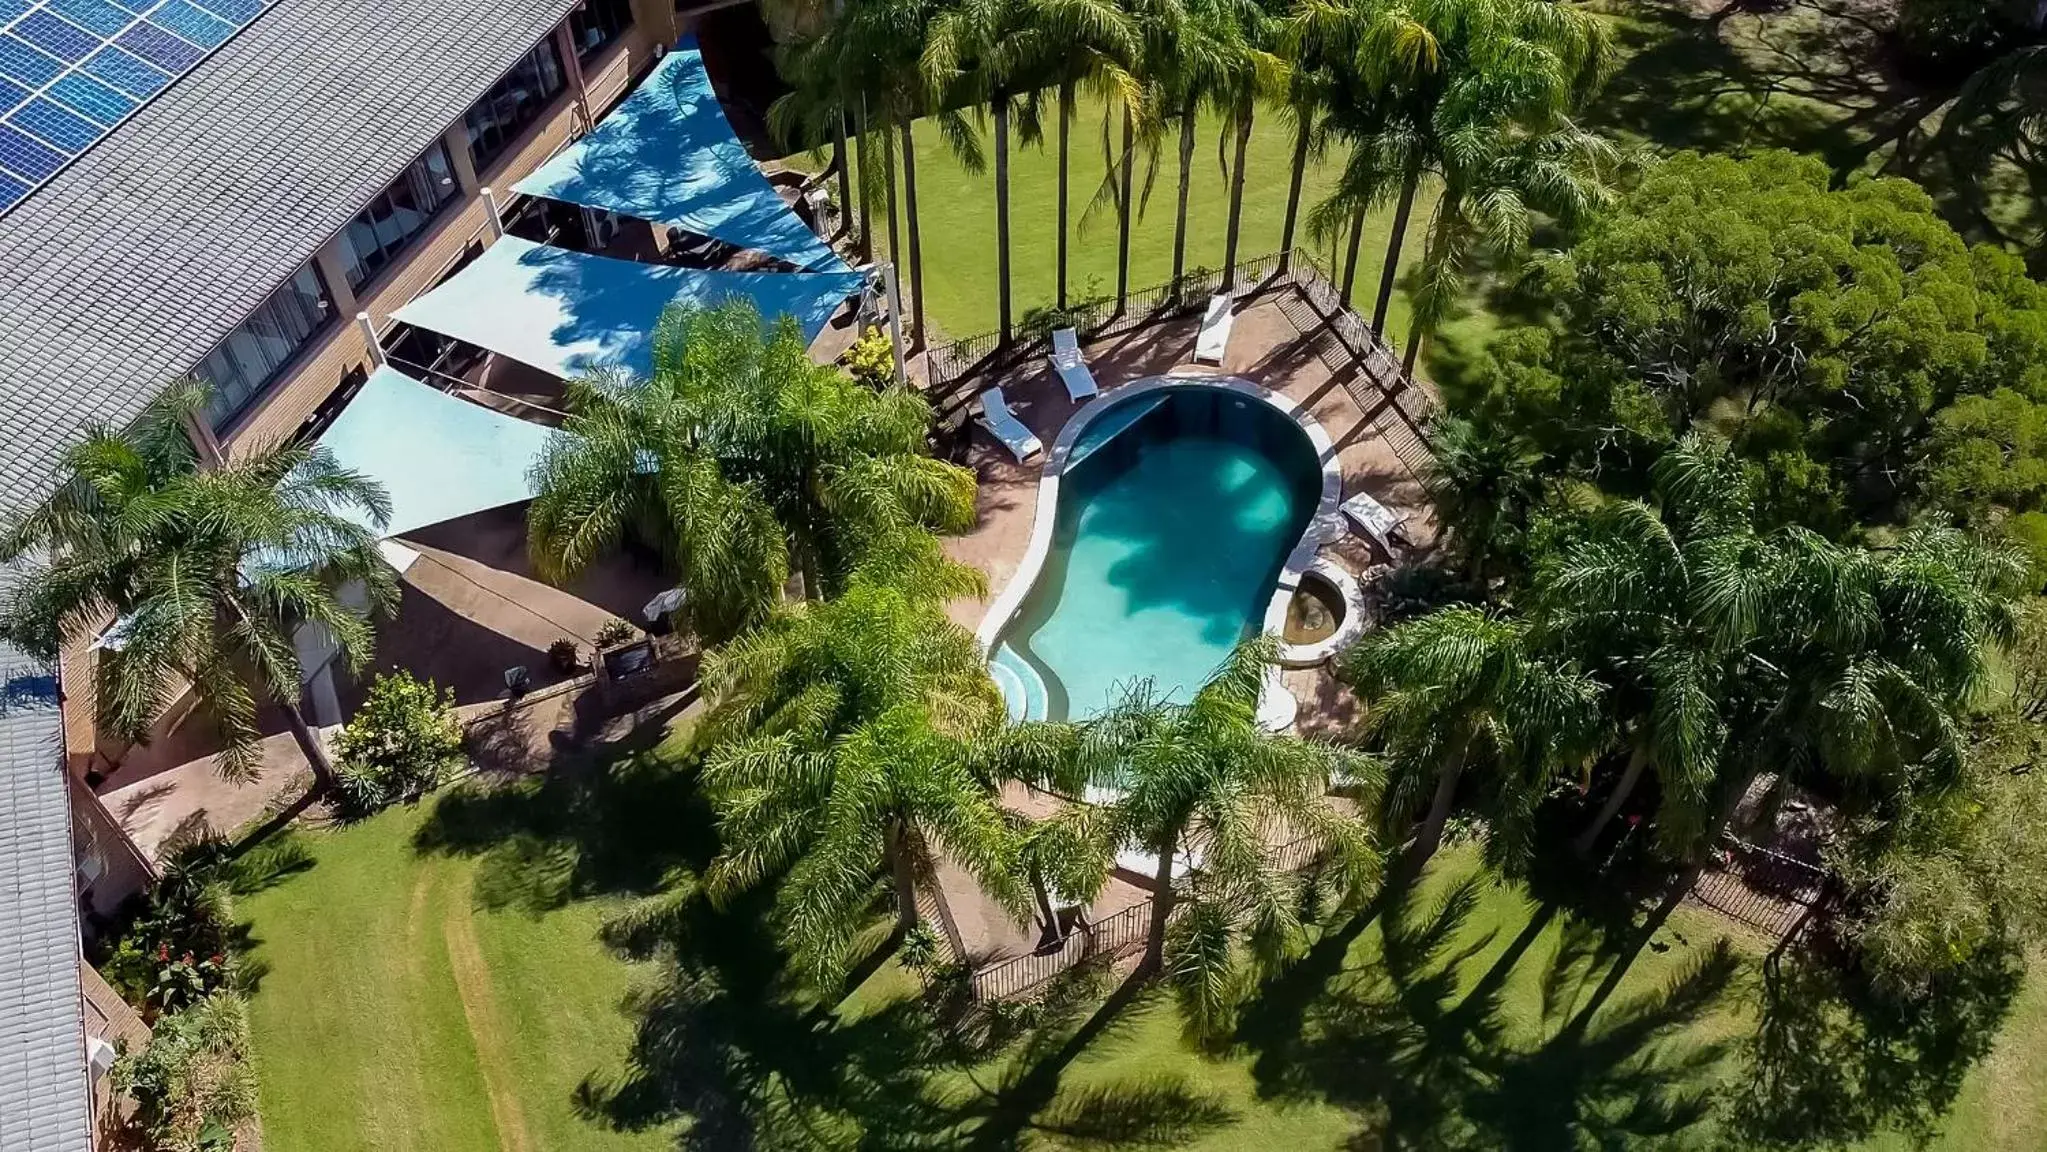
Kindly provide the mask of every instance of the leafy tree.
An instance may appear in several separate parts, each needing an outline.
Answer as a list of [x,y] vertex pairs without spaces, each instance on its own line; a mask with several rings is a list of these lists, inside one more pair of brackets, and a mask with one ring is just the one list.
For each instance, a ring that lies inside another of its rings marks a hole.
[[1525,849],[1529,817],[1555,774],[1591,751],[1598,724],[1599,684],[1541,647],[1527,620],[1460,604],[1441,609],[1369,636],[1349,654],[1340,672],[1368,704],[1368,731],[1386,758],[1390,783],[1384,818],[1389,834],[1416,827],[1401,863],[1399,880],[1411,882],[1438,847],[1465,776],[1482,775],[1498,815],[1488,841],[1489,854],[1499,861],[1516,857]]
[[1428,482],[1437,517],[1450,531],[1467,579],[1480,584],[1494,574],[1503,558],[1519,555],[1531,522],[1544,496],[1540,454],[1529,440],[1487,416],[1438,415],[1426,433],[1430,451]]
[[[203,419],[204,388],[185,383],[154,402],[127,432],[96,426],[63,455],[48,502],[9,518],[0,532],[0,562],[44,565],[0,613],[0,635],[49,661],[66,640],[115,623],[97,657],[92,691],[100,727],[133,743],[146,741],[155,722],[189,689],[216,725],[222,741],[216,768],[228,780],[252,780],[260,765],[259,701],[281,710],[321,789],[334,782],[330,758],[299,709],[303,673],[292,636],[303,626],[324,629],[347,668],[360,669],[373,646],[370,618],[396,607],[396,578],[378,551],[375,530],[389,518],[389,499],[376,482],[342,468],[318,444],[261,447],[215,467],[203,468],[185,430],[187,421]],[[365,610],[346,606],[339,590],[360,587]]]
[[990,787],[972,772],[972,740],[998,722],[1002,706],[973,638],[943,614],[944,596],[980,591],[979,573],[940,562],[930,571],[938,580],[915,588],[859,571],[837,598],[789,607],[711,654],[704,664],[712,742],[703,776],[718,808],[723,851],[706,876],[714,897],[723,900],[779,877],[778,912],[789,945],[821,985],[840,979],[883,876],[895,907],[897,938],[917,922],[916,885],[942,846],[993,894],[1019,912],[1026,904],[1012,864],[1016,846]]
[[[1165,700],[1149,682],[1134,683],[1108,710],[1080,726],[1068,770],[1103,801],[1074,806],[1055,819],[1070,846],[1063,884],[1076,899],[1091,899],[1104,883],[1117,850],[1134,844],[1156,860],[1150,928],[1137,977],[1165,972],[1179,995],[1190,1031],[1205,1039],[1220,1035],[1238,990],[1238,951],[1246,945],[1262,958],[1276,959],[1299,933],[1299,881],[1272,859],[1275,836],[1311,837],[1346,881],[1356,885],[1370,877],[1374,862],[1368,830],[1327,796],[1333,786],[1366,795],[1375,794],[1380,770],[1372,759],[1336,746],[1268,732],[1258,721],[1257,704],[1276,650],[1270,636],[1246,640],[1186,704]],[[1176,865],[1184,859],[1199,861],[1191,877],[1176,882]]]
[[1423,341],[1456,302],[1477,245],[1513,252],[1526,242],[1534,212],[1573,221],[1604,201],[1615,157],[1609,145],[1578,127],[1570,117],[1601,85],[1615,58],[1603,18],[1585,9],[1525,0],[1307,0],[1293,17],[1299,67],[1319,71],[1325,131],[1350,149],[1336,187],[1310,221],[1325,235],[1395,195],[1398,201],[1372,326],[1382,332],[1402,243],[1417,193],[1426,177],[1442,186],[1431,218],[1403,361],[1411,373]]
[[793,567],[814,599],[840,587],[871,545],[920,528],[960,530],[974,518],[973,474],[925,454],[930,407],[905,387],[871,391],[832,366],[811,363],[799,328],[784,316],[766,331],[750,303],[735,300],[709,309],[671,308],[656,327],[654,373],[646,382],[605,375],[568,382],[571,436],[557,438],[535,468],[538,492],[529,512],[529,545],[538,569],[553,580],[571,578],[630,537],[658,546],[688,588],[691,623],[707,638],[720,641],[767,617]]
[[[1683,432],[1709,426],[1729,436],[1765,485],[1758,494],[1769,520],[1840,531],[1859,518],[1890,516],[1915,501],[1966,514],[1977,501],[1975,471],[1992,451],[2024,468],[2031,443],[2002,426],[1986,437],[1986,426],[2046,397],[2047,297],[2010,254],[1965,246],[1914,184],[1875,179],[1835,192],[1821,161],[1769,151],[1745,160],[1682,154],[1656,165],[1567,249],[1538,259],[1531,284],[1553,299],[1554,332],[1514,334],[1499,340],[1462,403],[1487,405],[1542,447],[1546,468],[1595,479],[1611,491],[1644,492],[1649,465]],[[1974,403],[1942,422],[1943,413],[1966,396],[1992,397],[2002,389],[2016,397]]]

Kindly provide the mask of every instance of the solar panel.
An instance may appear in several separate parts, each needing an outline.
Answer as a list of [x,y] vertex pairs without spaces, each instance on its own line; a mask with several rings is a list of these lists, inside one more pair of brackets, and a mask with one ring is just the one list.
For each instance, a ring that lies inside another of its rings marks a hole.
[[17,204],[140,107],[262,14],[274,0],[0,0],[0,214]]

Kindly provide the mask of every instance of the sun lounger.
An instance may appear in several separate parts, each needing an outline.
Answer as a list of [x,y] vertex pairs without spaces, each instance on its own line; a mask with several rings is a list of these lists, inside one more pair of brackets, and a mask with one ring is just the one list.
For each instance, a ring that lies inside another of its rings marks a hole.
[[1074,402],[1078,403],[1097,395],[1099,391],[1095,380],[1079,348],[1076,331],[1070,327],[1053,331],[1052,337],[1053,350],[1048,360]]
[[1356,529],[1379,544],[1390,556],[1397,555],[1396,539],[1404,520],[1365,493],[1360,493],[1343,502],[1340,508]]
[[1026,462],[1044,452],[1042,442],[1008,408],[1001,387],[993,387],[980,394],[979,401],[983,412],[979,421],[988,431],[1004,444],[1019,462]]
[[1198,333],[1194,357],[1196,361],[1221,365],[1224,359],[1233,321],[1233,300],[1229,293],[1218,293],[1210,299]]

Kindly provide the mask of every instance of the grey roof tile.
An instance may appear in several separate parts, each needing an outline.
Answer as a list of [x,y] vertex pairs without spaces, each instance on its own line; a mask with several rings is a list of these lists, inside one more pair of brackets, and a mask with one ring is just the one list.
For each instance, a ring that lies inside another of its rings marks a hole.
[[73,886],[74,861],[56,684],[47,670],[0,644],[0,1148],[13,1152],[87,1152],[90,1136],[90,1088],[84,1061],[77,904]]
[[0,505],[40,497],[65,438],[88,421],[125,422],[171,379],[189,370],[225,335],[568,13],[575,0],[280,0],[273,8],[0,220]]

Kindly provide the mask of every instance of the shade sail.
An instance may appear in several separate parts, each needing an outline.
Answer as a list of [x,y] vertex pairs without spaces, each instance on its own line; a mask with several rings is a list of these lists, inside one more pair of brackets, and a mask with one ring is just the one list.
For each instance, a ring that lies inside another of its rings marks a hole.
[[813,273],[725,272],[646,264],[554,248],[506,235],[452,278],[393,313],[393,318],[499,353],[558,376],[570,377],[613,365],[643,376],[652,370],[652,332],[661,313],[672,302],[709,305],[734,297],[751,299],[765,319],[790,314],[812,340],[843,301],[861,290],[864,278],[859,272]]
[[382,533],[391,536],[532,498],[535,493],[528,472],[552,439],[565,433],[450,396],[388,366],[378,367],[319,439],[342,465],[382,483],[390,497],[392,516]]
[[780,198],[736,137],[722,111],[693,38],[687,38],[655,67],[643,83],[591,131],[513,187],[519,192],[607,210],[640,219],[667,224],[786,260],[800,269],[843,270],[845,265]]

